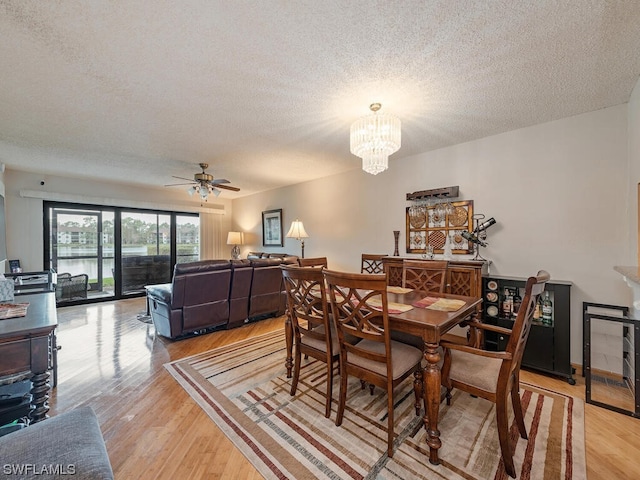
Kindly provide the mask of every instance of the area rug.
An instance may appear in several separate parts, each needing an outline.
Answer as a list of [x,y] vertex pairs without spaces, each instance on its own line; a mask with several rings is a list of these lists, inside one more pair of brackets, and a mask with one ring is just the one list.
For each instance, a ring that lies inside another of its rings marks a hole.
[[[421,418],[415,415],[411,378],[396,389],[395,430],[397,437],[395,455],[389,459],[386,453],[387,404],[385,391],[377,387],[371,396],[368,389],[361,390],[359,381],[351,377],[343,425],[338,427],[334,424],[339,384],[336,378],[331,419],[324,418],[325,365],[313,359],[304,360],[297,393],[294,397],[289,394],[291,379],[286,378],[284,332],[277,331],[170,363],[164,366],[266,479],[305,479],[320,478],[343,479],[508,479],[501,460],[495,421],[495,408],[489,402],[455,390],[451,407],[441,404],[439,428],[441,432],[440,466],[430,465]],[[515,424],[511,428],[512,442],[517,442],[514,458],[518,479],[586,479],[583,400],[524,384],[521,389],[529,441],[520,439]]]

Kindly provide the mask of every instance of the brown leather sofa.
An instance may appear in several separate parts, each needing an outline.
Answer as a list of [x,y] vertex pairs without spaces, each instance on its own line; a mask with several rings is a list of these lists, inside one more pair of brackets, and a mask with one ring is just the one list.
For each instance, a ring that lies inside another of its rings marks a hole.
[[253,267],[253,274],[249,305],[249,318],[251,319],[266,316],[275,312],[276,316],[284,314],[286,303],[286,295],[280,265],[289,263],[293,264],[297,264],[297,257],[289,262],[292,257],[274,258],[263,258],[250,260]]
[[251,284],[253,277],[253,267],[250,261],[245,259],[231,261],[233,271],[230,295],[230,313],[227,328],[232,328],[243,325],[248,319],[249,315],[249,302],[251,290]]
[[191,333],[223,326],[228,323],[229,315],[229,297],[231,282],[231,262],[227,260],[209,260],[175,265],[172,283],[147,286],[147,299],[152,320],[158,334],[172,339]]
[[170,338],[178,338],[192,333],[223,328],[234,328],[250,321],[272,316],[282,315],[285,310],[286,300],[280,264],[297,264],[297,256],[279,255],[272,258],[256,258],[244,260],[212,260],[175,265],[172,284],[152,285],[146,287],[150,314],[158,334]]

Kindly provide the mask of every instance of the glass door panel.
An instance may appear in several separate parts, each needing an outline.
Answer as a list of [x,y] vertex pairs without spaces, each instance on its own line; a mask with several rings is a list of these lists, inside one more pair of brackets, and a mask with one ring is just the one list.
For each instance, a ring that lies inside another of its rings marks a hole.
[[110,223],[112,231],[114,212],[84,209],[60,208],[53,207],[49,209],[50,253],[49,264],[58,274],[58,282],[56,292],[57,304],[63,304],[97,297],[114,296],[113,281],[113,276],[109,269],[107,275],[111,277],[110,288],[109,281],[105,281],[105,262],[113,264],[113,247],[111,248],[110,259],[103,257],[103,246],[105,223]]
[[200,258],[200,220],[198,216],[176,214],[176,263],[185,263],[198,261]]
[[126,295],[144,292],[144,286],[171,282],[171,218],[170,214],[163,214],[123,211],[121,215],[121,264],[122,294]]

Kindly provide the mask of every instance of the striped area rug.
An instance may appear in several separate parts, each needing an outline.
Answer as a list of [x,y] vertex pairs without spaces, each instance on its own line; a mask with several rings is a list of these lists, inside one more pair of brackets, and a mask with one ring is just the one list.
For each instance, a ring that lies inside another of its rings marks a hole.
[[[263,475],[266,479],[305,479],[320,478],[343,479],[508,479],[501,461],[493,404],[456,390],[450,407],[442,403],[439,427],[443,444],[440,450],[441,465],[430,465],[421,419],[415,416],[411,378],[397,388],[395,414],[396,450],[391,460],[386,454],[386,397],[382,389],[376,388],[373,396],[366,390],[361,390],[359,380],[350,377],[348,399],[343,423],[339,428],[334,425],[339,383],[336,379],[332,416],[329,420],[324,417],[325,366],[313,359],[304,360],[297,395],[289,396],[290,380],[286,378],[284,332],[278,331],[170,363],[164,366]],[[529,441],[521,440],[514,424],[511,431],[513,442],[517,441],[514,459],[519,479],[586,479],[584,435],[584,403],[578,399],[528,385],[522,385],[522,395]]]

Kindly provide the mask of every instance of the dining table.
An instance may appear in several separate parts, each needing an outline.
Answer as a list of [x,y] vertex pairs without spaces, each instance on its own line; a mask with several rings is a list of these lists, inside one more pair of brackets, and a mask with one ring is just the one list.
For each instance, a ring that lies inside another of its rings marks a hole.
[[[423,419],[427,435],[427,443],[429,447],[429,461],[433,464],[439,464],[438,450],[441,446],[440,433],[438,426],[439,407],[441,402],[441,378],[440,361],[442,357],[439,344],[444,335],[454,327],[468,321],[472,325],[477,319],[482,298],[442,293],[427,292],[389,286],[387,292],[389,325],[391,330],[414,335],[423,339],[424,368],[423,373],[423,396],[425,413]],[[287,370],[287,378],[291,377],[293,362],[293,328],[288,314],[285,321],[287,357],[285,363]],[[446,305],[442,310],[438,303]]]

